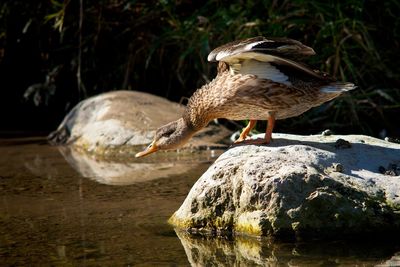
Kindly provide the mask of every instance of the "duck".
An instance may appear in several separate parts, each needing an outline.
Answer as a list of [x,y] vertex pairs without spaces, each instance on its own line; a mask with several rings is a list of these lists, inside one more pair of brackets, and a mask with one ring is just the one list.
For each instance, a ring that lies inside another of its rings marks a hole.
[[[208,125],[210,121],[220,118],[231,120],[248,120],[248,124],[241,132],[235,144],[240,143],[258,145],[269,144],[272,139],[272,133],[276,121],[297,116],[334,98],[357,87],[353,83],[337,81],[334,77],[321,71],[315,70],[303,63],[304,59],[316,54],[312,48],[303,44],[299,41],[282,37],[268,38],[259,36],[251,38],[230,42],[212,50],[207,58],[209,62],[217,62],[217,74],[214,79],[197,90],[190,98],[181,118],[157,129],[153,141],[144,150],[134,156],[143,157],[160,150],[178,149],[188,142],[192,136]],[[264,138],[246,140],[249,134],[259,120],[266,120],[267,122]]]

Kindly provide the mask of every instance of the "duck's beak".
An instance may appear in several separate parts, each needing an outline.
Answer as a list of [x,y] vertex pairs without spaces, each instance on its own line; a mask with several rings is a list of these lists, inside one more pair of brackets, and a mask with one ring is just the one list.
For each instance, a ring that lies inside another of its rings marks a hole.
[[142,157],[157,151],[160,149],[154,144],[154,140],[144,151],[140,152],[135,155],[136,158]]

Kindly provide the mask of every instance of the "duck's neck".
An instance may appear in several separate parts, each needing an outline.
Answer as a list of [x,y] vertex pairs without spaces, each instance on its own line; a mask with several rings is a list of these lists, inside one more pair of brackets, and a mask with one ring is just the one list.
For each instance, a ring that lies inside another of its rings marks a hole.
[[216,78],[196,91],[189,100],[189,101],[184,113],[184,119],[193,129],[197,131],[205,127],[212,120],[220,117],[219,110],[224,100],[223,91],[224,93],[224,88],[222,88],[229,73],[227,72],[222,74],[218,74]]
[[203,109],[199,107],[198,108],[194,108],[189,106],[187,106],[185,110],[185,112],[183,118],[185,121],[187,126],[197,132],[198,131],[207,126],[210,120],[208,114],[207,116],[207,112]]

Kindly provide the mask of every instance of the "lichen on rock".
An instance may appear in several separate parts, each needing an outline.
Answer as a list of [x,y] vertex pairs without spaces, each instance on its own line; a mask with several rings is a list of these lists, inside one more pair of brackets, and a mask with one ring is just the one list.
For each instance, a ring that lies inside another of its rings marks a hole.
[[[170,224],[192,231],[218,233],[241,233],[262,236],[291,236],[295,237],[348,235],[361,234],[367,232],[371,234],[386,231],[400,231],[400,177],[381,174],[378,167],[400,163],[400,146],[370,137],[353,135],[346,136],[324,135],[303,136],[275,134],[273,143],[266,146],[245,145],[233,147],[219,157],[216,161],[200,178],[193,187],[183,204],[170,219]],[[344,149],[335,146],[340,138],[352,144]]]

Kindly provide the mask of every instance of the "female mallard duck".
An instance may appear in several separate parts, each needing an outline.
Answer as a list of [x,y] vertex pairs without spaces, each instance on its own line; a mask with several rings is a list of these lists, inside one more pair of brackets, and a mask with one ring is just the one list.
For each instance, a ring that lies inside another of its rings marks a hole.
[[268,144],[271,140],[272,131],[276,120],[297,116],[312,108],[335,98],[344,92],[355,88],[354,83],[336,82],[335,79],[324,73],[315,71],[304,65],[293,61],[300,58],[315,54],[314,50],[295,40],[284,38],[273,38],[255,37],[226,44],[213,50],[208,57],[208,61],[219,61],[217,78],[196,91],[190,99],[182,118],[161,127],[157,130],[153,141],[144,151],[137,153],[135,157],[141,157],[159,150],[175,149],[183,145],[197,132],[204,127],[212,120],[218,118],[224,118],[232,120],[250,120],[248,125],[244,128],[239,138],[234,142],[243,142],[257,120],[268,120],[264,139],[248,141],[253,144]]

